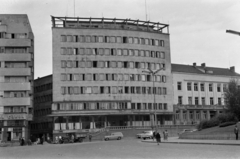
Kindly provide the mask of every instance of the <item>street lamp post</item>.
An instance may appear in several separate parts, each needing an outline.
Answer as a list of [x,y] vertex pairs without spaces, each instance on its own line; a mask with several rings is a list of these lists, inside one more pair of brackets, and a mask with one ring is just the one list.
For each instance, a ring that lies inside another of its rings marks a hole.
[[150,74],[152,76],[153,86],[152,92],[153,92],[154,103],[152,107],[152,111],[154,112],[155,123],[153,117],[152,119],[153,121],[151,122],[155,124],[151,127],[155,126],[156,130],[157,128],[157,118],[156,111],[154,111],[154,107],[156,104],[155,93],[156,95],[156,89],[154,93],[155,83],[155,78],[154,78],[156,74],[160,71],[164,69],[165,68],[161,68],[155,71],[154,71],[149,68],[148,67],[148,71],[142,71],[142,72]]
[[232,34],[239,35],[240,37],[240,32],[232,30],[226,30],[226,33],[231,33]]

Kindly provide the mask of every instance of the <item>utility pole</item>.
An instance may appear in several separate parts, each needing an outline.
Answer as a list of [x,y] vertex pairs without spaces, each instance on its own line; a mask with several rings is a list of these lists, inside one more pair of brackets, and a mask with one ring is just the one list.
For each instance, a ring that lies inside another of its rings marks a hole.
[[[151,75],[152,77],[153,84],[153,88],[152,90],[154,99],[154,103],[152,107],[152,111],[154,115],[155,120],[155,122],[153,118],[149,118],[153,120],[150,122],[154,124],[151,126],[156,128],[154,129],[157,129],[157,118],[156,111],[154,111],[154,106],[156,105],[156,101],[155,97],[156,93],[156,88],[154,93],[155,83],[155,78],[154,78],[156,74],[160,71],[164,69],[165,68],[161,68],[155,71],[154,71],[149,68],[148,67],[148,71],[141,71],[143,72]],[[150,114],[151,116],[151,113]]]

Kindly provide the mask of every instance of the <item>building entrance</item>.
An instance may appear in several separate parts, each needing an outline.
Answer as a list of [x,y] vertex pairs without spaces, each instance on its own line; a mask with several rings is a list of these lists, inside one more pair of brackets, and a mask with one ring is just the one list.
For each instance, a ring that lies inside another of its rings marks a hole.
[[7,141],[11,141],[11,132],[7,132]]

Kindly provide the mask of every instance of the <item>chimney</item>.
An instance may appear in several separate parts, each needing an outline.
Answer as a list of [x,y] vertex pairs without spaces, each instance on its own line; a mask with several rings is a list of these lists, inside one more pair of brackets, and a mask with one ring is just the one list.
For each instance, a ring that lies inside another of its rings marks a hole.
[[235,66],[231,66],[233,67],[230,67],[230,71],[232,72],[235,72]]
[[207,66],[205,65],[207,64],[203,63],[202,62],[201,67],[205,68]]
[[195,68],[197,64],[195,63],[193,63],[193,65]]

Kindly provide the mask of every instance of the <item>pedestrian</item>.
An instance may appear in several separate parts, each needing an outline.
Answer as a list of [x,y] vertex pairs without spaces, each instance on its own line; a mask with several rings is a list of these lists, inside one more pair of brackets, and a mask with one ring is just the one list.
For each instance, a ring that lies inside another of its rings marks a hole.
[[22,136],[21,138],[20,136],[19,141],[20,146],[22,146]]
[[234,132],[236,136],[236,140],[238,140],[238,133],[239,131],[237,125],[236,125],[234,129]]
[[168,132],[169,131],[165,130],[165,140],[168,140]]
[[24,146],[25,144],[24,136],[23,138],[22,136],[21,142],[21,146]]
[[153,142],[156,136],[156,131],[153,131]]
[[161,136],[159,132],[157,132],[156,135],[157,145],[158,143],[158,146],[161,141]]
[[93,135],[89,134],[89,142],[91,142],[92,136]]
[[163,140],[167,139],[166,138],[166,135],[164,130],[163,132]]
[[59,143],[59,139],[57,135],[55,138],[55,144],[58,144]]

